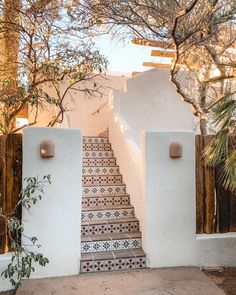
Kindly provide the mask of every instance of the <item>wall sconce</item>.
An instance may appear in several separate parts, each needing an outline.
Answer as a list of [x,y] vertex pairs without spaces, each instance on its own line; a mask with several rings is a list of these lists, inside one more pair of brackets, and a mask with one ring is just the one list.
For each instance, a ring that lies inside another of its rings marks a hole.
[[181,144],[178,142],[173,142],[170,144],[169,151],[169,156],[172,158],[179,158],[183,156],[183,148],[182,144]]
[[49,139],[44,139],[46,140],[42,140],[40,144],[40,156],[43,158],[50,158],[55,156],[55,146],[53,141]]

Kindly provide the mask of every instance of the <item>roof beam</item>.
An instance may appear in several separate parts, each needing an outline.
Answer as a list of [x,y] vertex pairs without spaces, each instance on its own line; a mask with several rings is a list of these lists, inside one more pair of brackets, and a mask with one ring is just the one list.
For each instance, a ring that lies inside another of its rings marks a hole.
[[151,56],[165,57],[170,58],[174,58],[175,56],[175,52],[167,51],[156,50],[152,50],[151,52]]
[[[172,65],[172,64],[157,63],[151,62],[143,62],[143,66],[156,68],[163,69],[171,69]],[[177,64],[176,69],[180,69],[180,66],[178,65]]]
[[163,41],[148,40],[144,39],[133,39],[132,42],[133,44],[147,46],[163,48],[168,49],[166,48],[171,49],[175,48],[173,46],[173,45]]

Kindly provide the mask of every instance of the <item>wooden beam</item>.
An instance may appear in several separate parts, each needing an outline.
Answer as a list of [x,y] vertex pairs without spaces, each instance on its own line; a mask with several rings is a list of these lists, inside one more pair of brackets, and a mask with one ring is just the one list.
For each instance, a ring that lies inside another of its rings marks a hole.
[[133,39],[132,42],[133,44],[147,46],[163,48],[168,49],[166,48],[171,49],[175,48],[173,46],[173,45],[163,41],[148,40],[144,39]]
[[140,74],[142,72],[132,72],[132,77]]
[[[155,68],[164,69],[171,69],[172,65],[172,64],[157,63],[151,62],[143,62],[143,66],[151,67]],[[177,64],[176,69],[180,69],[180,66],[178,65]]]
[[175,52],[168,51],[156,50],[152,50],[151,52],[151,56],[165,57],[170,58],[174,58],[175,54]]

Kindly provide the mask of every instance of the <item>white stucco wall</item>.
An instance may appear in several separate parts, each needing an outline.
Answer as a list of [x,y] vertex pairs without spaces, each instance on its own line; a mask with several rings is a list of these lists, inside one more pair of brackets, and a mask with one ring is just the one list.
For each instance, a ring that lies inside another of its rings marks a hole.
[[[32,207],[31,214],[24,210],[22,219],[25,227],[25,233],[30,236],[35,236],[39,238],[39,243],[43,246],[39,249],[50,261],[46,267],[37,267],[36,272],[32,274],[32,278],[73,275],[79,273],[80,255],[81,219],[82,185],[81,175],[82,171],[82,166],[81,145],[82,141],[80,131],[76,129],[66,129],[46,128],[30,127],[23,130],[23,178],[33,176],[42,176],[50,174],[52,179],[52,184],[46,186],[45,190],[45,194],[42,200]],[[51,139],[55,144],[55,158],[40,158],[39,149],[40,142],[44,139]]]
[[[69,111],[65,112],[64,120],[60,127],[79,128],[84,136],[96,136],[107,129],[108,125],[108,104],[109,94],[111,90],[116,89],[122,91],[126,89],[127,74],[107,72],[109,73],[100,77],[95,77],[93,82],[84,82],[85,87],[93,89],[94,82],[95,83],[100,86],[100,93],[95,94],[95,98],[90,98],[83,92],[70,91],[66,96],[64,102],[64,107]],[[39,111],[37,126],[47,126],[48,123],[55,114],[55,107],[49,107]],[[47,82],[42,89],[51,96],[55,96],[55,90]],[[68,85],[66,81],[61,83],[60,88],[62,94]],[[34,112],[31,112],[30,121],[33,121],[34,116]],[[99,112],[95,112],[100,108],[101,108]]]
[[[6,269],[8,265],[11,261],[11,254],[9,253],[5,254],[0,255],[0,274]],[[13,289],[13,288],[10,282],[1,276],[0,277],[0,292],[3,291],[7,291]]]
[[[142,148],[144,163],[144,191],[146,202],[146,222],[144,226],[144,245],[147,255],[150,267],[187,266],[236,266],[236,258],[235,254],[236,244],[236,233],[208,235],[196,235],[196,204],[195,181],[195,137],[194,133],[185,131],[157,131],[155,132],[144,132],[142,139]],[[175,141],[180,142],[183,146],[183,157],[176,159],[169,158],[169,145]]]
[[140,146],[140,135],[142,131],[147,130],[194,130],[194,126],[193,117],[191,109],[191,105],[182,101],[180,96],[176,92],[174,85],[169,80],[169,70],[152,69],[127,80],[127,91],[123,92],[118,91],[114,91],[114,93],[116,108],[133,132],[133,140]]
[[[169,84],[167,71],[153,70],[128,80],[127,92],[114,91],[109,103],[109,123],[110,139],[125,183],[135,209],[135,213],[140,222],[142,234],[143,247],[147,254],[147,262],[149,267],[194,266],[236,266],[236,258],[235,254],[236,244],[236,233],[213,235],[196,235],[196,205],[195,182],[195,149],[193,116],[189,105],[181,101]],[[179,141],[183,144],[184,153],[182,158],[172,160],[169,156],[169,146],[172,141]]]

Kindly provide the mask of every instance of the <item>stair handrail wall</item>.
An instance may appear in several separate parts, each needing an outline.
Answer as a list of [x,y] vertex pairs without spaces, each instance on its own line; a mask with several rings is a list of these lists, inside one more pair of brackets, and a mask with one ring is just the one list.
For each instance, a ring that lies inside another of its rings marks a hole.
[[117,95],[114,100],[114,94],[119,92],[115,90],[110,93],[109,102],[109,135],[113,150],[123,176],[124,182],[127,188],[127,192],[130,196],[131,202],[135,209],[135,216],[139,219],[140,227],[142,234],[143,248],[146,253],[145,232],[145,220],[146,216],[145,211],[144,185],[143,180],[143,170],[142,153],[141,149],[137,144],[134,139],[134,135],[131,128],[121,115],[120,112],[120,101]]

